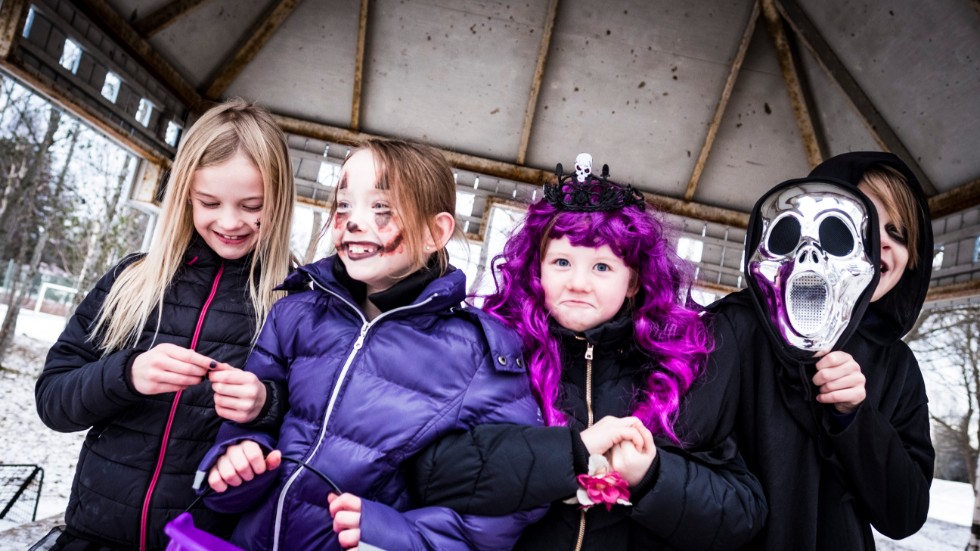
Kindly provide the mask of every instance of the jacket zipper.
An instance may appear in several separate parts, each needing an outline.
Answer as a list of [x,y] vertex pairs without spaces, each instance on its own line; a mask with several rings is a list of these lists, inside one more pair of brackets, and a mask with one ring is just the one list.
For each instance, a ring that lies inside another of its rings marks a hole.
[[[593,347],[593,343],[587,343],[585,354],[586,364],[586,390],[585,394],[587,410],[587,428],[593,426],[594,422],[594,413],[592,407],[592,373]],[[581,551],[584,542],[586,523],[586,510],[580,510],[580,519],[577,542],[576,541],[575,551]]]
[[[162,439],[160,450],[154,472],[146,493],[141,514],[140,531],[140,551],[146,551],[146,541],[149,509],[154,490],[163,466],[172,426],[183,390],[177,391],[172,402],[170,411]],[[196,349],[205,316],[216,293],[224,270],[224,263],[222,262],[216,275],[209,295],[202,309],[197,322],[190,346],[191,351]]]
[[[362,325],[358,336],[339,374],[328,403],[317,442],[312,451],[304,456],[304,462],[308,463],[317,453],[323,441],[330,417],[334,408],[341,387],[357,354],[362,347],[368,331],[382,319],[392,314],[400,311],[418,308],[437,298],[439,294],[435,293],[422,302],[393,309],[381,314],[373,320],[369,322],[355,305],[342,296],[328,289],[315,280],[310,280],[318,287],[325,292],[335,297],[352,309],[361,319]],[[280,533],[282,525],[282,514],[286,495],[289,489],[303,470],[303,466],[299,466],[288,479],[280,493],[277,501],[273,540],[273,551],[279,551]]]

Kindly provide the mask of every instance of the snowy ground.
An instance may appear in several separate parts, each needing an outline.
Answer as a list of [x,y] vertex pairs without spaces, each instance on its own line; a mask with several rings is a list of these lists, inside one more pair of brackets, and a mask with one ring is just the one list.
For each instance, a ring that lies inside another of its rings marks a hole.
[[[65,325],[62,318],[28,311],[21,314],[14,349],[3,362],[0,374],[0,464],[36,464],[44,467],[44,483],[37,513],[38,524],[16,528],[14,524],[0,520],[0,551],[26,548],[46,533],[55,520],[48,518],[60,515],[66,507],[74,469],[84,433],[61,434],[46,428],[37,417],[33,391],[34,382],[42,367],[45,353]],[[884,550],[945,551],[963,550],[968,540],[973,508],[973,492],[967,484],[936,480],[932,487],[929,520],[920,532],[905,540],[895,541],[876,534],[878,548]],[[6,309],[0,305],[0,319]],[[6,504],[0,502],[0,511]]]

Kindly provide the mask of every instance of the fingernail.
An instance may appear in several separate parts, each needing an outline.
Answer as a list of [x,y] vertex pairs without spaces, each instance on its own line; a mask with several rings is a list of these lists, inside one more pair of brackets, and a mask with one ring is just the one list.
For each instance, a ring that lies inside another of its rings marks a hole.
[[209,364],[209,369],[215,369],[217,365],[216,361],[212,360]]

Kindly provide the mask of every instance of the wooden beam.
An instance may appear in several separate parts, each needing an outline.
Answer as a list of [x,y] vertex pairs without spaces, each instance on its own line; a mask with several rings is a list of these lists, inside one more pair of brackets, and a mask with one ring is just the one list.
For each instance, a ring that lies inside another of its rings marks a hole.
[[550,0],[543,34],[539,48],[538,55],[527,105],[515,164],[521,165],[525,164],[528,147],[539,95],[544,69],[546,65],[558,7],[559,0]]
[[933,287],[929,289],[925,300],[926,304],[942,301],[947,301],[959,299],[976,297],[980,296],[980,280],[973,280],[965,282]]
[[92,108],[86,102],[78,101],[75,96],[51,85],[43,75],[32,67],[25,67],[13,60],[0,60],[0,67],[29,86],[33,90],[41,94],[60,107],[77,116],[119,144],[153,163],[168,166],[172,162],[157,149],[155,145],[138,139],[139,134],[124,132],[105,121],[100,113]]
[[17,42],[20,38],[25,19],[29,10],[27,8],[29,0],[4,0],[0,6],[0,59],[7,59],[15,48]]
[[303,0],[280,0],[262,13],[249,31],[244,35],[244,39],[233,49],[234,53],[230,60],[226,61],[208,86],[204,96],[212,101],[218,101],[230,85],[244,69],[257,55],[282,24]]
[[179,20],[208,0],[173,0],[133,23],[134,29],[145,38],[149,38],[158,33]]
[[[555,179],[553,172],[497,161],[437,148],[452,166],[465,170],[513,181],[536,185],[542,185]],[[743,229],[747,228],[748,214],[727,209],[705,205],[650,193],[644,192],[644,196],[650,203],[666,212],[691,218],[713,222]],[[356,145],[367,139],[383,137],[280,115],[273,114],[274,119],[285,132],[343,145]]]
[[719,296],[719,298],[726,296],[731,293],[739,291],[739,288],[726,285],[709,282],[701,280],[695,279],[692,284],[692,288],[712,293]]
[[884,150],[895,153],[905,162],[916,176],[927,196],[937,195],[937,189],[919,165],[914,155],[908,150],[847,69],[830,47],[819,31],[795,0],[769,0],[775,2],[776,7],[782,16],[794,31],[796,35],[828,74],[831,80],[836,83],[852,103],[879,146]]
[[75,0],[76,6],[84,12],[92,22],[99,25],[122,47],[131,55],[152,75],[162,84],[172,91],[189,109],[193,113],[202,113],[208,106],[192,85],[168,62],[122,18],[106,0]]
[[353,84],[353,89],[351,119],[350,128],[355,131],[360,131],[360,115],[362,95],[364,58],[365,57],[367,28],[369,9],[369,0],[361,0],[359,18],[358,33]]
[[930,212],[933,219],[935,219],[971,208],[980,204],[980,177],[969,182],[957,186],[948,191],[932,197],[928,200]]
[[759,17],[760,9],[758,0],[753,5],[736,54],[733,60],[728,75],[699,155],[684,194],[684,199],[688,201],[693,200],[709,155],[728,104],[729,100],[742,65]]
[[810,168],[817,166],[823,159],[817,141],[815,129],[798,73],[798,69],[794,61],[794,56],[789,43],[782,20],[774,4],[774,0],[761,0],[763,14],[770,34],[773,40],[782,76],[785,82],[791,105],[799,129],[805,152]]

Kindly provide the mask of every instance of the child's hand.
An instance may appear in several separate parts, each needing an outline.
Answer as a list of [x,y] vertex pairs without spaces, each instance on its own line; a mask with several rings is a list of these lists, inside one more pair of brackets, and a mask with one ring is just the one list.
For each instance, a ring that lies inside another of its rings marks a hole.
[[265,457],[261,448],[255,441],[245,440],[237,444],[228,447],[209,472],[208,481],[212,489],[219,493],[226,491],[230,485],[236,487],[244,482],[252,480],[256,476],[277,469],[281,462],[281,454],[280,450],[274,450]]
[[338,535],[339,544],[346,549],[357,549],[360,539],[361,499],[353,494],[345,493],[339,496],[331,492],[328,496],[329,509],[333,519],[333,529]]
[[208,374],[214,393],[215,410],[218,416],[231,421],[243,423],[255,420],[265,403],[266,397],[266,387],[253,373],[247,372],[224,363],[217,363],[215,369]]
[[632,416],[621,418],[606,416],[587,429],[583,430],[580,434],[583,442],[591,455],[602,455],[615,445],[625,440],[632,441],[637,448],[643,448],[644,444],[643,436],[636,428],[642,426],[642,422],[637,418]]
[[826,404],[833,404],[840,413],[850,413],[863,402],[866,396],[865,384],[866,380],[859,365],[850,354],[842,351],[834,351],[826,354],[816,363],[817,372],[812,379],[813,384],[819,388],[819,393],[816,398],[818,402]]
[[650,468],[657,453],[657,449],[651,432],[640,423],[636,429],[643,436],[643,446],[637,448],[631,440],[625,440],[612,447],[608,454],[610,458],[610,467],[617,472],[632,486],[638,485]]
[[183,390],[200,382],[207,373],[211,359],[192,350],[164,342],[136,356],[132,366],[132,382],[135,389],[143,395],[152,395]]

